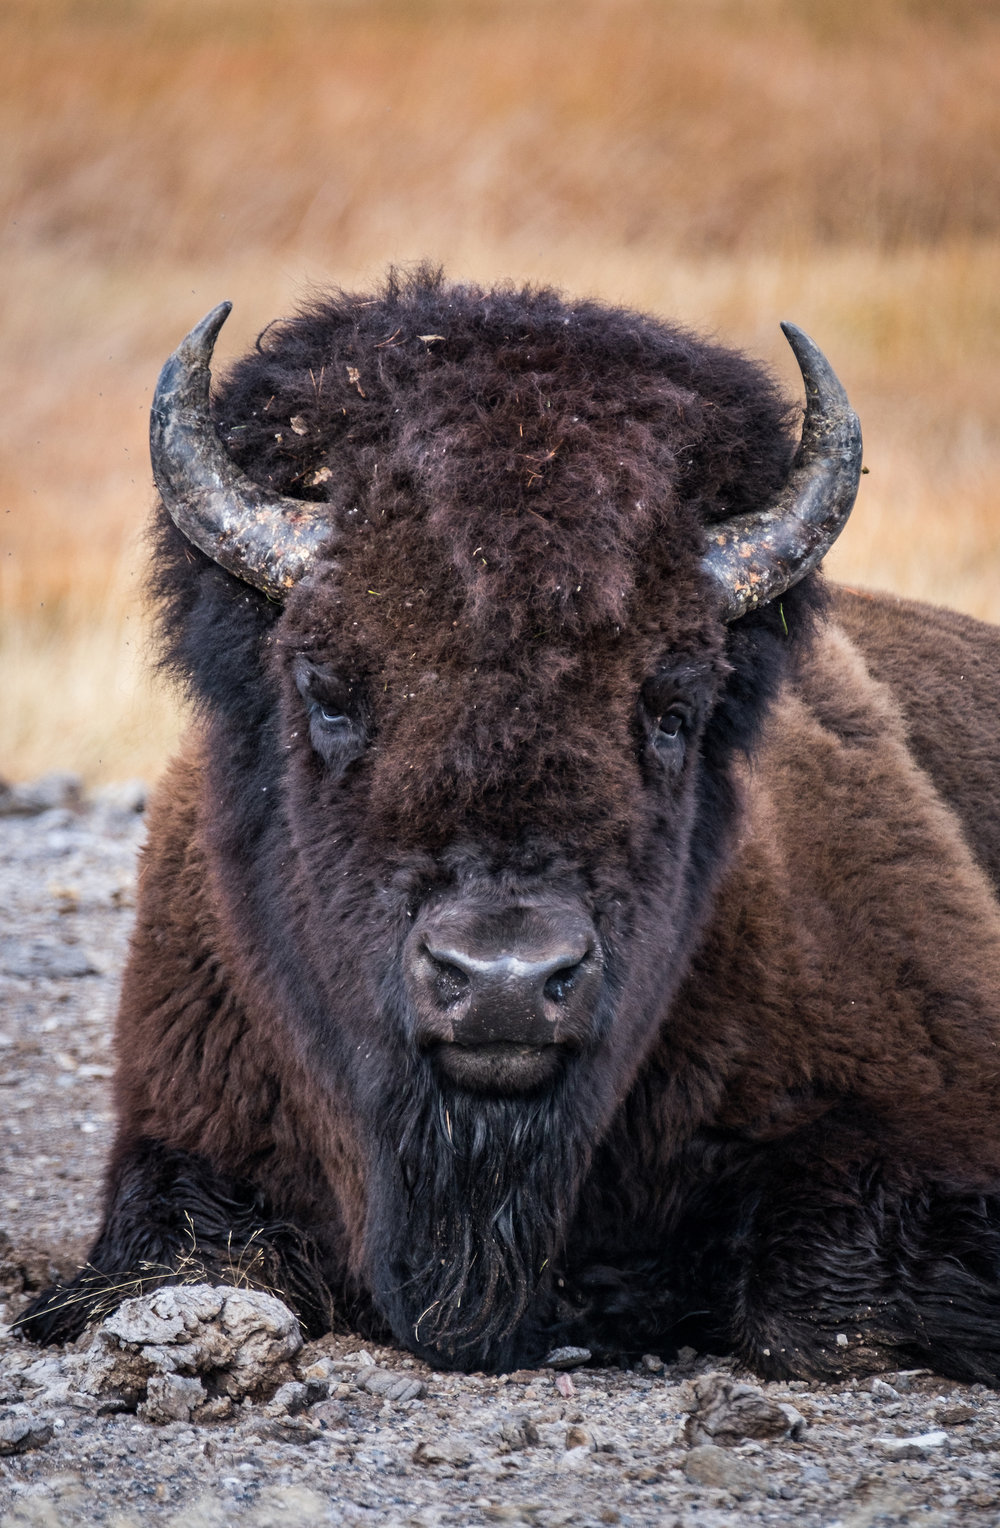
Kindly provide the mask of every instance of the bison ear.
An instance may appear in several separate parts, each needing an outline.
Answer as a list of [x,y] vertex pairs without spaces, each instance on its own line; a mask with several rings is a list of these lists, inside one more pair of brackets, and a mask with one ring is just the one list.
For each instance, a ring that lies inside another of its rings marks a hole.
[[272,494],[243,474],[229,456],[216,433],[209,409],[210,364],[217,336],[232,307],[225,301],[212,310],[186,337],[164,365],[155,390],[150,419],[150,444],[153,475],[166,509],[181,532],[213,561],[278,601],[313,564],[320,550],[333,544],[336,534],[326,518],[325,506]]
[[721,594],[724,621],[730,622],[778,597],[818,566],[847,522],[857,494],[862,462],[862,436],[859,422],[832,367],[811,339],[789,322],[781,326],[800,366],[806,390],[806,408],[800,445],[787,480],[772,502],[762,509],[735,516],[712,527],[703,567]]

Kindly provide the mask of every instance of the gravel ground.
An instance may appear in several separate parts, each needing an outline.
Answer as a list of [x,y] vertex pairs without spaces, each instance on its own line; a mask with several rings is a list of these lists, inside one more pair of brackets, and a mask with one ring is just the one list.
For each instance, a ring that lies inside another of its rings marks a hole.
[[[498,1377],[440,1375],[399,1351],[331,1336],[279,1364],[255,1397],[212,1403],[222,1419],[186,1421],[199,1382],[167,1374],[145,1402],[86,1380],[115,1339],[108,1325],[67,1351],[33,1349],[0,1325],[0,1528],[27,1524],[168,1525],[172,1528],[332,1524],[661,1524],[671,1528],[793,1523],[804,1528],[862,1528],[878,1524],[996,1524],[1000,1519],[1000,1397],[916,1370],[838,1387],[757,1383],[726,1360],[685,1351],[674,1365],[647,1358],[633,1372],[571,1365]],[[0,796],[0,1089],[4,1146],[0,1166],[0,1320],[11,1322],[29,1293],[82,1258],[95,1227],[103,1158],[110,1142],[111,1024],[134,904],[135,856],[143,835],[142,788],[126,785],[84,802],[72,779],[51,777]]]

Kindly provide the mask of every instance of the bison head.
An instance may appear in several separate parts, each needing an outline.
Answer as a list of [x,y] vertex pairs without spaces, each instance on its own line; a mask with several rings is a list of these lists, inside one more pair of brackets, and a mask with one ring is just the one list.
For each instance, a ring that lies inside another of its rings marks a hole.
[[335,295],[264,335],[208,411],[209,362],[228,304],[208,315],[165,366],[153,408],[153,466],[166,510],[156,572],[170,660],[186,674],[206,709],[212,817],[207,846],[230,976],[249,1012],[287,1031],[328,1099],[329,1185],[341,1223],[360,1227],[347,1250],[353,1273],[401,1340],[443,1364],[497,1365],[526,1352],[589,1163],[665,1024],[705,919],[738,814],[733,753],[747,750],[817,605],[813,569],[847,518],[857,484],[861,437],[838,382],[810,340],[785,326],[806,382],[808,412],[796,455],[786,406],[760,367],[649,319],[539,292],[448,287],[426,271],[369,299]]

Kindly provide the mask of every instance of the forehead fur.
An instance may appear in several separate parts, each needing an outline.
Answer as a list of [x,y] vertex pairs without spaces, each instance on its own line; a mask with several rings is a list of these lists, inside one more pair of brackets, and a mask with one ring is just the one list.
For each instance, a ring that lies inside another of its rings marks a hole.
[[778,486],[788,463],[787,407],[760,366],[647,317],[590,303],[567,303],[550,290],[450,286],[425,269],[404,280],[393,275],[376,296],[335,293],[267,331],[221,389],[216,411],[228,448],[254,478],[290,495],[330,502],[332,520],[348,534],[327,579],[386,602],[373,624],[406,627],[407,598],[431,606],[442,630],[456,629],[483,661],[540,632],[572,638],[637,619],[637,612],[671,605],[669,584],[690,585],[706,522],[759,504]]

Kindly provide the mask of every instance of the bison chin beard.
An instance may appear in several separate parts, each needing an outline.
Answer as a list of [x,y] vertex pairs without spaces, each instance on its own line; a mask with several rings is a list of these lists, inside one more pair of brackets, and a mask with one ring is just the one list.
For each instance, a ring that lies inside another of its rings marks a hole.
[[539,1361],[550,1344],[544,1338],[553,1258],[558,1255],[592,1148],[575,1123],[588,1112],[570,1098],[564,1080],[548,1093],[534,1097],[485,1097],[455,1090],[447,1093],[427,1074],[417,1080],[397,1119],[404,1123],[396,1134],[382,1130],[370,1194],[366,1261],[377,1307],[388,1321],[397,1340],[439,1368],[503,1370]]

